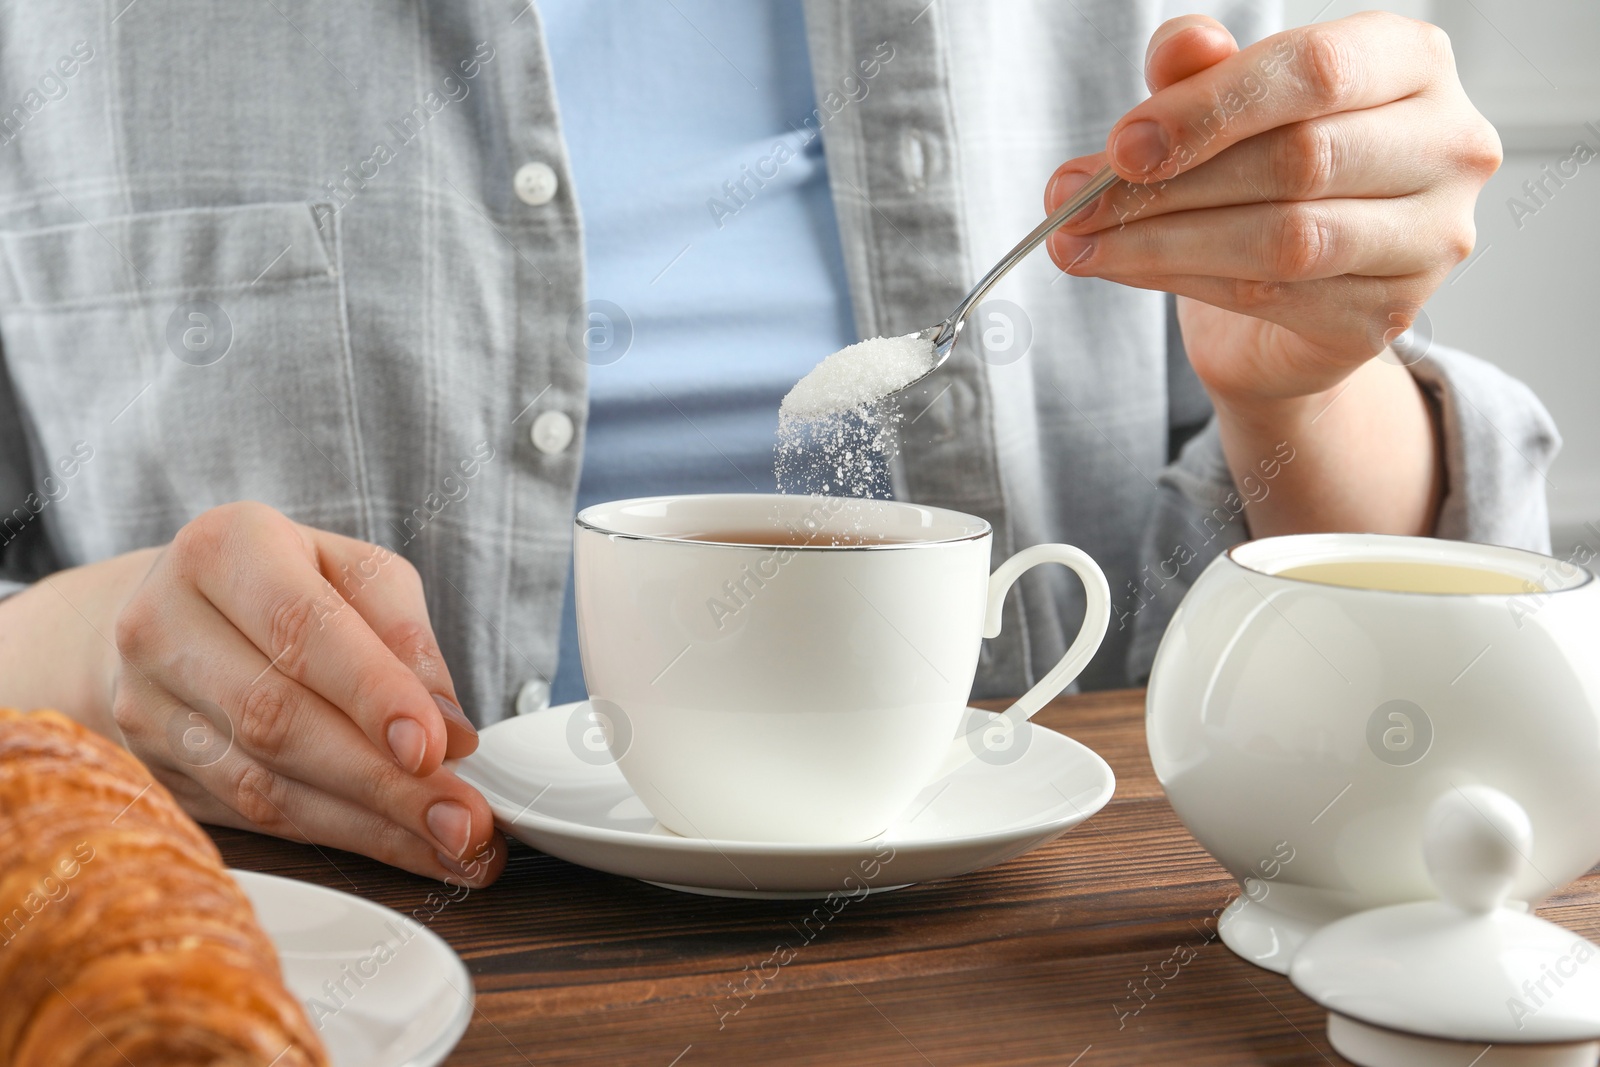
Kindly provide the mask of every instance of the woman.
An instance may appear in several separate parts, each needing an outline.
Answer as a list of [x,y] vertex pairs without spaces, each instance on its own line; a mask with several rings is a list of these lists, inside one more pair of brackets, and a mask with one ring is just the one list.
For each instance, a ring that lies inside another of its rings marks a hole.
[[[973,325],[967,349],[908,401],[896,494],[985,516],[1003,552],[1046,540],[1079,544],[1112,576],[1116,620],[1086,684],[1137,682],[1181,592],[1216,552],[1251,535],[1351,528],[1547,546],[1541,473],[1559,439],[1527,389],[1469,356],[1406,341],[1405,327],[1473,242],[1472,204],[1499,161],[1498,138],[1462,93],[1443,33],[1417,22],[1373,14],[1271,36],[1267,4],[1227,4],[1229,27],[1199,14],[1162,22],[1155,3],[1002,4],[672,3],[136,5],[71,3],[3,6],[6,156],[0,157],[0,342],[4,343],[3,564],[16,592],[0,605],[0,703],[58,706],[128,744],[200,819],[350,848],[429,876],[492,880],[502,863],[487,805],[440,763],[474,747],[473,725],[582,693],[562,619],[574,504],[639,493],[770,488],[770,432],[781,392],[815,361],[858,336],[903,333],[939,321],[985,268],[1061,200],[1106,158],[1131,182],[1014,273]],[[980,664],[980,694],[1016,693],[1058,655],[1082,603],[1063,578],[1032,572]]]

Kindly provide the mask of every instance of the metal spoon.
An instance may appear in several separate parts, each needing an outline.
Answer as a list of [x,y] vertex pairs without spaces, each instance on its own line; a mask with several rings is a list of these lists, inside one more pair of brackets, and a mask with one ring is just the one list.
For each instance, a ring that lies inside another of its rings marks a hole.
[[1089,205],[1120,179],[1109,166],[1105,166],[1092,176],[1087,183],[1005,255],[972,289],[959,303],[951,315],[941,323],[920,332],[919,337],[934,344],[934,362],[927,371],[901,388],[908,389],[926,379],[948,360],[966,320],[991,288],[1019,262],[1068,220]]

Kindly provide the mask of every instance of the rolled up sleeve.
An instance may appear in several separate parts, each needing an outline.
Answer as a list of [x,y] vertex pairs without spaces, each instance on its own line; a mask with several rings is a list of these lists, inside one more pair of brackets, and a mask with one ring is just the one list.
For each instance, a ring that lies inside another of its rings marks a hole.
[[1547,497],[1547,472],[1561,446],[1561,438],[1546,408],[1526,385],[1485,361],[1436,344],[1409,369],[1438,405],[1446,475],[1446,489],[1434,536],[1548,552],[1551,548]]
[[[1485,361],[1443,346],[1431,345],[1425,354],[1401,347],[1398,354],[1433,401],[1438,413],[1446,485],[1433,536],[1548,552],[1551,548],[1545,475],[1561,446],[1560,436],[1546,408],[1526,385]],[[1134,582],[1113,605],[1112,626],[1133,626],[1127,664],[1129,677],[1140,684],[1148,677],[1157,646],[1177,605],[1200,572],[1224,550],[1249,538],[1242,500],[1233,482],[1214,417],[1157,477],[1157,499],[1143,540],[1142,564]]]

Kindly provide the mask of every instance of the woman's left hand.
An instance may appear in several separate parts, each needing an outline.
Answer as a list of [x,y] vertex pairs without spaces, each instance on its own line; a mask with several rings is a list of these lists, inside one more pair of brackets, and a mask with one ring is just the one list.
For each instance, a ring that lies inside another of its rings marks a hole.
[[1151,38],[1145,73],[1153,95],[1118,121],[1107,140],[1108,152],[1069,161],[1058,169],[1047,188],[1046,209],[1053,210],[1106,160],[1136,188],[1120,185],[1049,239],[1049,252],[1062,270],[1180,295],[1180,322],[1190,360],[1218,407],[1246,413],[1333,390],[1410,325],[1426,299],[1473,247],[1475,197],[1501,161],[1500,139],[1468,99],[1458,79],[1447,35],[1432,25],[1386,14],[1372,13],[1286,31],[1241,50],[1220,23],[1199,15],[1169,20]]

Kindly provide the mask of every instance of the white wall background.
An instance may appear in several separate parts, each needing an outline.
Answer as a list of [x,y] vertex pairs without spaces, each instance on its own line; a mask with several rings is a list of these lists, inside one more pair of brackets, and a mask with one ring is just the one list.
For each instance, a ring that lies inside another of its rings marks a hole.
[[[1456,270],[1426,307],[1435,339],[1492,361],[1530,384],[1553,413],[1567,444],[1549,474],[1553,535],[1558,556],[1578,541],[1583,522],[1600,523],[1600,286],[1600,159],[1590,162],[1537,205],[1520,187],[1569,154],[1578,139],[1600,153],[1600,4],[1592,0],[1408,0],[1373,5],[1342,0],[1284,0],[1286,21],[1291,25],[1330,20],[1375,6],[1439,24],[1450,34],[1462,79],[1475,104],[1497,127],[1506,151],[1504,164],[1482,193],[1477,207],[1478,243],[1474,255]],[[1539,210],[1517,224],[1507,204],[1512,196]]]

